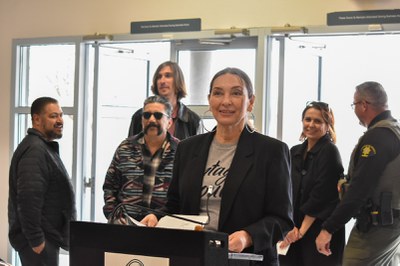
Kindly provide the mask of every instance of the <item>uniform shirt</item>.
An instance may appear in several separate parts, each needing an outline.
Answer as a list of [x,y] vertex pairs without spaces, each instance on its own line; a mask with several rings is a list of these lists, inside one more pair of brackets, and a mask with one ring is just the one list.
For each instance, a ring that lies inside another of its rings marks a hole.
[[[361,207],[365,205],[368,199],[371,198],[381,176],[388,163],[397,157],[400,152],[400,141],[394,133],[388,128],[377,127],[367,131],[361,138],[356,148],[354,156],[354,167],[353,176],[351,176],[350,185],[345,196],[333,213],[324,223],[322,227],[332,234],[345,225],[352,217],[356,216]],[[395,120],[391,115],[390,111],[384,111],[373,119],[368,127],[371,127],[381,120]]]

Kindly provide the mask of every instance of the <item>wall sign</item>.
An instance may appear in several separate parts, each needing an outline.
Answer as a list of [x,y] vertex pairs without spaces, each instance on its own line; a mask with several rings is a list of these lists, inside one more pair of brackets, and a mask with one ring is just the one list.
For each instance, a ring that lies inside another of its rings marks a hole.
[[327,25],[331,26],[336,25],[360,25],[365,24],[363,25],[378,24],[387,24],[400,23],[400,9],[395,9],[391,10],[377,10],[359,11],[339,12],[327,13]]
[[142,33],[150,33],[173,32],[201,31],[201,18],[196,18],[194,19],[189,19],[171,20],[151,21],[131,22],[131,34],[137,33],[135,34]]

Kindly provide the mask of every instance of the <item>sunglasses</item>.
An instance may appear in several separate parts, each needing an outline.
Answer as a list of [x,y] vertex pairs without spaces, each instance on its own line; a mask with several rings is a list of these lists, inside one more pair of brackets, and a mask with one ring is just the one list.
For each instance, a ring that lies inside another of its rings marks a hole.
[[166,114],[161,112],[143,112],[142,115],[143,118],[146,119],[150,119],[150,118],[153,114],[156,120],[160,120],[165,114],[166,117],[170,117]]
[[328,104],[324,102],[315,101],[311,101],[306,103],[306,107],[311,107],[315,106],[326,110],[329,111],[330,109],[329,110],[329,106]]

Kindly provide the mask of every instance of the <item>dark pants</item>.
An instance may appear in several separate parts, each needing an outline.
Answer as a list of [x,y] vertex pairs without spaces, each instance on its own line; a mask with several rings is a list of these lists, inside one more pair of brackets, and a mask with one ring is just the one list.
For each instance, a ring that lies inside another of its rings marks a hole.
[[18,252],[21,262],[22,266],[58,266],[59,262],[59,247],[58,247],[49,241],[45,241],[45,247],[41,253],[40,254],[36,254],[29,245],[24,248]]
[[360,232],[355,225],[352,230],[347,244],[345,249],[343,261],[343,266],[368,266],[383,265],[387,266],[398,265],[398,257],[400,246],[400,222],[398,219],[393,225],[387,226],[372,226],[368,232]]

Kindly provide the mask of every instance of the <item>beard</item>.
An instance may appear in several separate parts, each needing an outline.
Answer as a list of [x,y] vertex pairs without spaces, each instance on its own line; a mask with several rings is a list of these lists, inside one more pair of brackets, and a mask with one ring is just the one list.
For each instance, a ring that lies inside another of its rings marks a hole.
[[54,131],[50,130],[48,131],[46,131],[45,134],[46,138],[50,140],[59,139],[61,139],[63,135],[62,133],[58,133]]
[[43,129],[45,137],[49,140],[61,139],[63,135],[62,129],[62,127],[60,131],[57,130],[60,125],[63,125],[61,124],[56,124],[54,127],[54,129],[47,129],[47,131],[44,127]]
[[161,135],[163,133],[163,129],[162,131],[161,126],[155,123],[152,122],[150,123],[146,126],[145,125],[144,131],[143,129],[145,135],[147,135],[148,131],[151,127],[157,128],[157,136]]

